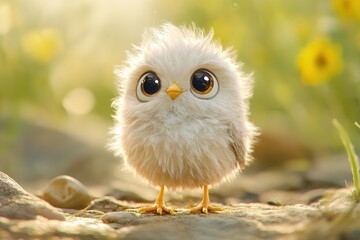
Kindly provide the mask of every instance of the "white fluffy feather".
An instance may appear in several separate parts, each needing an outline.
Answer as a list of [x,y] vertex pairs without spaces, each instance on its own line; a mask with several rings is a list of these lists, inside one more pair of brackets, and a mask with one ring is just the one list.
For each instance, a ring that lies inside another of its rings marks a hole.
[[[111,148],[117,153],[124,157],[125,165],[134,170],[136,174],[154,185],[160,186],[164,185],[168,188],[195,188],[218,183],[232,175],[249,162],[253,140],[257,129],[248,121],[249,107],[248,99],[251,97],[252,79],[241,72],[240,65],[236,62],[235,53],[230,49],[223,50],[219,42],[213,40],[213,31],[206,35],[203,31],[194,27],[178,27],[167,23],[157,28],[150,28],[144,34],[140,46],[135,46],[132,52],[128,53],[127,63],[115,71],[118,79],[120,97],[112,103],[116,109],[115,119],[116,123],[112,133],[113,137]],[[203,68],[208,69],[216,75],[219,83],[219,92],[214,98],[206,100],[197,98],[190,92],[190,79],[195,70]],[[150,102],[140,102],[136,95],[136,87],[141,75],[148,71],[154,71],[162,81],[162,89]],[[164,90],[175,80],[184,91],[175,101],[171,100]]]

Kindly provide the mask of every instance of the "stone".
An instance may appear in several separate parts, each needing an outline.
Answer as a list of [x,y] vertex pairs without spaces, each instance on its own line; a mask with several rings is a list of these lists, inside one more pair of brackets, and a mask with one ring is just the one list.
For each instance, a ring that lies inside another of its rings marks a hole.
[[350,209],[356,212],[360,215],[360,206],[353,198],[352,193],[350,188],[348,189],[328,189],[324,194],[324,198],[319,201],[319,205],[318,207],[329,215],[337,215],[339,214],[348,212]]
[[123,225],[132,223],[137,221],[138,217],[135,213],[125,212],[111,212],[104,215],[103,214],[102,221],[105,223],[117,223]]
[[237,176],[231,182],[227,182],[213,188],[209,190],[211,194],[217,194],[219,198],[224,199],[230,197],[235,197],[240,199],[247,193],[258,195],[265,192],[272,190],[280,190],[284,191],[302,189],[304,186],[304,177],[300,174],[296,172],[284,171],[286,170],[279,168],[281,169],[274,169],[263,172],[248,173],[246,172]]
[[321,217],[307,223],[305,228],[300,231],[295,232],[290,238],[280,238],[285,240],[292,239],[319,239],[336,240],[341,239],[352,240],[356,240],[360,239],[360,205],[352,197],[350,189],[329,189],[324,193],[324,198],[319,201],[317,205],[317,208],[321,214]]
[[86,187],[80,182],[76,179],[69,176],[63,175],[57,177],[50,181],[49,185],[45,189],[42,196],[43,199],[52,205],[59,208],[78,209],[82,209],[88,206],[92,199]]
[[24,221],[16,220],[11,220],[0,217],[0,239],[35,239],[39,240],[56,239],[110,239],[120,239],[120,235],[113,228],[94,219],[86,218],[73,218],[69,217],[67,221],[48,220],[41,218],[33,220]]
[[315,158],[313,166],[307,173],[306,176],[308,182],[315,184],[317,188],[322,187],[335,187],[337,188],[346,186],[346,182],[351,184],[352,180],[352,176],[351,169],[349,164],[347,155],[344,153],[336,155],[331,155],[323,156]]
[[116,199],[120,200],[138,202],[143,202],[147,200],[145,199],[138,194],[132,191],[125,190],[121,189],[113,189],[106,194],[106,195],[115,197]]
[[256,159],[256,163],[253,167],[260,169],[271,168],[278,168],[300,159],[304,159],[307,163],[311,163],[311,159],[313,154],[313,150],[306,144],[302,142],[298,139],[290,132],[277,130],[275,131],[268,131],[265,129],[257,139],[257,142],[255,146],[254,157]]
[[275,205],[286,205],[303,204],[307,205],[316,202],[324,196],[325,189],[314,189],[316,190],[311,190],[306,192],[284,191],[274,190],[268,191],[264,193],[260,194],[259,198],[260,202],[265,203],[271,204],[272,203]]
[[34,219],[38,217],[36,216],[41,216],[45,218],[49,219],[66,220],[63,216],[57,209],[53,207],[49,204],[35,196],[27,192],[11,178],[3,172],[0,172],[0,216],[5,217],[11,219]]
[[131,205],[125,201],[120,201],[110,196],[105,196],[107,197],[103,197],[96,199],[94,199],[87,208],[87,210],[93,210],[105,212],[111,212],[123,210],[133,207]]

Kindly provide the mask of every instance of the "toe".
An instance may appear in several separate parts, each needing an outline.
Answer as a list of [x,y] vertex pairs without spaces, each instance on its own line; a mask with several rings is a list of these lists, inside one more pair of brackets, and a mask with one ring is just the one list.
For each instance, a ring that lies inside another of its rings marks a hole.
[[168,213],[170,214],[174,214],[174,210],[171,208],[164,206],[163,205],[163,210]]
[[208,214],[208,208],[207,207],[203,207],[202,209],[202,213],[207,214]]
[[164,211],[165,212],[170,214],[174,214],[174,210],[171,208],[169,208],[162,204],[156,204],[150,207],[143,207],[138,209],[137,212],[140,213],[144,213],[155,212],[160,215],[162,215]]
[[194,213],[199,212],[204,214],[208,214],[210,212],[222,211],[224,210],[223,208],[210,205],[202,204],[202,203],[197,206],[198,207],[194,207],[189,209],[190,213]]
[[210,205],[209,204],[208,209],[210,211],[214,211],[212,212],[217,211],[224,211],[224,208]]
[[150,206],[152,207],[143,207],[138,209],[137,211],[138,213],[142,213],[151,212],[156,210],[157,209],[153,207],[155,206]]

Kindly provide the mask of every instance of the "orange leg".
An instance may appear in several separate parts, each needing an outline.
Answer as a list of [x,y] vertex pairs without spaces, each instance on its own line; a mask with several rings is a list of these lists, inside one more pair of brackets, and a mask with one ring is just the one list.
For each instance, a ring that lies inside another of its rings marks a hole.
[[143,213],[156,211],[159,215],[162,215],[163,211],[168,212],[166,213],[173,214],[174,212],[174,210],[170,208],[165,206],[164,201],[164,186],[161,186],[161,188],[157,198],[153,206],[147,207],[143,207],[139,209],[138,210],[139,213]]
[[223,211],[224,209],[220,207],[217,207],[210,205],[210,200],[209,196],[208,187],[206,184],[204,187],[204,192],[203,199],[198,206],[189,209],[191,213],[197,212],[201,212],[205,214],[206,214],[210,211]]

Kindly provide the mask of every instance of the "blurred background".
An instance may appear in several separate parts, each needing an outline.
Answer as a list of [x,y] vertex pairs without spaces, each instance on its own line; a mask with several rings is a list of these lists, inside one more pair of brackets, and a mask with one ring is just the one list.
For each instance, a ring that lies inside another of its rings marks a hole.
[[[313,1],[259,0],[250,1],[230,0],[219,1],[111,0],[98,1],[94,0],[63,1],[58,0],[0,0],[0,169],[22,183],[36,187],[36,180],[52,178],[60,174],[68,174],[90,184],[102,184],[115,177],[128,176],[126,172],[119,170],[119,161],[105,150],[109,128],[113,125],[111,102],[117,93],[113,73],[114,66],[121,64],[132,44],[138,44],[145,28],[169,21],[175,24],[195,24],[207,30],[214,28],[216,37],[226,47],[232,46],[237,49],[239,61],[244,62],[243,71],[254,75],[255,83],[254,96],[251,102],[251,120],[263,130],[255,151],[256,161],[248,172],[283,168],[309,172],[319,165],[314,164],[315,159],[325,159],[323,165],[331,169],[324,174],[334,176],[339,172],[338,163],[348,168],[346,157],[339,137],[331,122],[334,117],[341,122],[349,133],[355,146],[360,146],[360,131],[353,124],[360,119],[360,2],[356,0]],[[341,175],[339,184],[344,186],[344,179]]]

